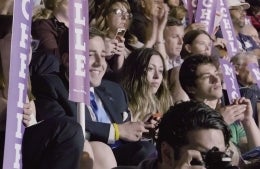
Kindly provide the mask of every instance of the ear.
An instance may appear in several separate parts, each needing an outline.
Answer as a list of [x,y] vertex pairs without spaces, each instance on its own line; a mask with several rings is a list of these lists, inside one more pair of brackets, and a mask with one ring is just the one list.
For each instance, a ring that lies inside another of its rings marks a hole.
[[164,166],[169,166],[173,167],[174,165],[174,151],[172,147],[166,142],[162,142],[161,145],[161,152],[162,162]]
[[191,53],[191,45],[189,44],[187,44],[184,46],[187,52]]

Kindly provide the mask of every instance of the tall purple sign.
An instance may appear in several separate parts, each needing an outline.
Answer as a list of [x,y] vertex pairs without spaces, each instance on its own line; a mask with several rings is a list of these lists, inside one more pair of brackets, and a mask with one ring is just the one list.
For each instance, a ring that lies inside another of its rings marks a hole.
[[259,89],[260,89],[260,73],[259,66],[255,63],[252,63],[248,64],[248,66],[249,70],[256,82]]
[[238,84],[235,73],[234,68],[232,64],[226,60],[222,59],[219,59],[223,76],[224,82],[225,83],[228,96],[229,102],[232,103],[234,99],[239,98],[240,98],[240,93]]
[[89,56],[88,42],[89,38],[88,17],[88,0],[69,0],[69,16],[70,20],[69,31],[69,43],[70,48],[69,57],[69,68],[70,66],[69,75],[69,99],[76,102],[80,102],[89,105],[89,87],[90,87],[88,71],[89,70],[88,65],[89,59],[88,54]]
[[197,5],[197,0],[188,0],[187,2],[188,14],[189,20],[189,24],[193,23],[194,21],[194,15],[196,11]]
[[196,14],[195,18],[195,22],[197,22],[204,23],[206,27],[206,30],[210,35],[213,34],[214,28],[214,24],[216,12],[216,9],[218,1],[214,0],[198,0]]
[[3,169],[21,169],[22,165],[21,161],[22,159],[21,150],[21,146],[24,129],[22,122],[23,110],[23,106],[26,100],[27,90],[27,81],[29,69],[28,70],[29,60],[30,47],[31,21],[33,4],[33,0],[16,0],[14,2],[12,36],[11,49],[10,68],[9,81],[8,100],[7,111],[6,132],[5,141],[4,156]]
[[232,20],[231,20],[229,11],[226,0],[220,0],[219,3],[220,3],[219,7],[220,9],[218,10],[222,15],[223,16],[221,21],[220,24],[221,29],[224,39],[226,39],[227,43],[226,45],[228,54],[229,57],[233,57],[238,51],[238,44],[236,36],[234,32],[234,30]]

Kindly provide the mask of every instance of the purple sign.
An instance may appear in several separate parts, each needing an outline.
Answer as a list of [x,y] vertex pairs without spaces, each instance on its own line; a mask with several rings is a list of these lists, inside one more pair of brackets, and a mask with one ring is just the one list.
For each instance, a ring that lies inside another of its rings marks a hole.
[[69,74],[69,99],[75,102],[80,102],[89,105],[89,89],[90,85],[88,73],[89,71],[88,65],[89,59],[88,54],[89,56],[88,42],[89,38],[88,13],[88,0],[70,0],[69,3],[69,17],[70,21],[69,30],[69,48],[70,46],[69,55],[69,69],[70,67]]
[[194,21],[194,15],[196,11],[197,5],[197,0],[188,0],[187,3],[188,10],[189,24],[193,23]]
[[260,89],[260,73],[259,66],[255,63],[250,63],[249,65],[248,63],[248,68],[250,72],[255,80],[259,89]]
[[206,30],[210,35],[213,34],[214,30],[214,24],[216,12],[216,9],[218,1],[214,0],[198,0],[197,8],[196,12],[195,21],[196,22],[204,23],[206,27]]
[[221,30],[223,35],[224,39],[226,39],[227,43],[226,45],[228,54],[229,57],[233,57],[238,51],[238,44],[236,36],[234,32],[233,24],[231,19],[230,16],[229,10],[227,4],[227,2],[223,0],[220,0],[220,6],[219,4],[220,9],[216,11],[220,11],[222,15],[222,19],[220,23]]
[[233,65],[229,62],[228,61],[223,59],[219,59],[223,76],[224,82],[225,83],[228,96],[229,102],[232,103],[234,99],[239,98],[240,98],[240,93],[238,84],[235,73]]
[[30,46],[31,38],[30,40],[31,28],[31,21],[33,4],[33,0],[14,0],[14,6],[12,34],[10,64],[9,83],[8,98],[7,113],[6,130],[5,141],[4,156],[3,169],[22,169],[22,161],[21,146],[24,129],[22,122],[23,114],[23,106],[26,100],[27,90],[28,74],[29,70],[28,68],[29,62]]

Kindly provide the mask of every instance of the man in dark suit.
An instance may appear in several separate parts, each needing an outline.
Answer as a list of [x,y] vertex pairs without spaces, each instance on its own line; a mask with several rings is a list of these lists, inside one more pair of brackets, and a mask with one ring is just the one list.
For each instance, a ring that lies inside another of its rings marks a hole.
[[[146,141],[140,141],[144,132],[148,132],[148,128],[155,127],[151,125],[147,125],[142,122],[130,122],[130,114],[128,110],[128,102],[126,94],[120,85],[110,81],[102,80],[107,67],[107,64],[105,58],[105,48],[102,33],[95,29],[90,28],[90,32],[89,51],[90,49],[89,60],[89,68],[90,90],[93,94],[96,106],[99,109],[103,109],[103,111],[95,114],[95,106],[89,109],[86,106],[86,127],[85,129],[90,141],[101,141],[110,145],[116,158],[118,165],[135,165],[155,152],[155,148],[154,145]],[[53,117],[57,117],[68,116],[75,120],[77,119],[76,110],[77,112],[76,104],[68,100],[68,90],[69,86],[68,77],[68,52],[63,52],[62,59],[62,63],[63,67],[59,74],[51,74],[35,77],[32,80],[33,91],[36,98],[36,106],[38,115],[37,120],[47,119]],[[104,116],[100,119],[100,115]]]

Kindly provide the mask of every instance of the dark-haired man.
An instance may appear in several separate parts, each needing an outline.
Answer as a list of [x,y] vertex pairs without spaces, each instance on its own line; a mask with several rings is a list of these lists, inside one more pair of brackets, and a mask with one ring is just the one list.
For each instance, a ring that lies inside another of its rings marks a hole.
[[221,114],[226,122],[229,126],[232,132],[232,142],[240,148],[244,152],[257,146],[260,146],[260,133],[258,128],[253,118],[253,112],[250,100],[243,97],[235,100],[232,104],[222,107],[220,107],[219,103],[221,98],[223,94],[219,70],[218,69],[219,65],[216,58],[198,54],[188,57],[183,63],[180,70],[179,77],[180,82],[183,89],[188,95],[190,99],[198,101],[203,102],[208,105],[214,109],[218,109]]
[[[157,145],[158,157],[156,160],[150,160],[144,161],[139,165],[139,169],[182,169],[186,168],[195,169],[201,169],[206,167],[202,164],[205,160],[200,153],[206,153],[214,147],[219,151],[225,153],[228,149],[229,145],[230,133],[227,125],[220,114],[216,111],[205,104],[201,102],[191,101],[180,103],[169,109],[167,113],[163,116],[162,120],[159,126],[159,130],[157,142],[156,147]],[[194,160],[195,161],[203,162],[200,164],[193,164]]]
[[[130,122],[130,114],[128,110],[128,102],[126,94],[120,85],[116,83],[102,79],[106,70],[107,66],[105,58],[105,46],[103,38],[104,35],[96,29],[90,28],[89,52],[89,67],[90,91],[92,92],[91,109],[86,108],[86,126],[85,130],[89,135],[89,141],[100,141],[111,146],[117,161],[118,165],[136,165],[143,159],[154,153],[155,150],[154,145],[146,141],[140,141],[143,132],[148,132],[147,127],[152,127],[146,125],[142,122]],[[36,97],[36,107],[39,113],[38,120],[43,119],[47,119],[53,117],[58,117],[69,116],[75,120],[77,119],[76,109],[76,103],[70,102],[68,99],[68,86],[69,88],[68,73],[69,68],[68,59],[68,51],[62,54],[62,62],[63,68],[59,74],[51,74],[38,77],[33,79],[33,91]]]

